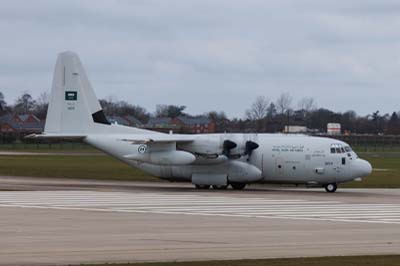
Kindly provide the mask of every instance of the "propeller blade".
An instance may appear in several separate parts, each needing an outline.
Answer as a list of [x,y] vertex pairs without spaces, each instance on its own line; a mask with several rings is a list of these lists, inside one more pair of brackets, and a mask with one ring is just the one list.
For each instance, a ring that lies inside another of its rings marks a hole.
[[230,153],[231,150],[237,147],[237,144],[234,142],[229,140],[225,140],[223,143],[223,155],[227,156],[229,158],[231,154]]
[[247,141],[245,145],[245,155],[248,155],[248,161],[253,151],[254,150],[258,148],[260,146],[256,143],[251,141]]

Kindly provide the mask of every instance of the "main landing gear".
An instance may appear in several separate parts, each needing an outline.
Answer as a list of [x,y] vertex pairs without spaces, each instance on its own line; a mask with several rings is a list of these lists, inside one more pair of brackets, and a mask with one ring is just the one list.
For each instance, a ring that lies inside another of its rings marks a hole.
[[210,187],[210,185],[199,185],[197,184],[195,185],[196,189],[209,189]]
[[331,193],[335,192],[337,189],[337,184],[335,183],[329,183],[331,184],[327,184],[323,187],[325,187],[326,192]]
[[230,184],[234,190],[241,190],[245,188],[246,184],[247,183],[230,183]]
[[[241,190],[245,188],[246,184],[247,183],[230,183],[230,186],[235,190]],[[213,185],[212,188],[218,190],[226,190],[228,187],[228,185]],[[196,189],[204,189],[202,190],[208,189],[212,186],[208,185],[199,185],[197,184],[195,185]]]

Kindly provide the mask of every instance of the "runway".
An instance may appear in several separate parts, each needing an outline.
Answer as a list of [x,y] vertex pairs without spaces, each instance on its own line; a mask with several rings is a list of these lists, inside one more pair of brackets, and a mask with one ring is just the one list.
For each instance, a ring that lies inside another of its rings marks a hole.
[[334,194],[328,194],[319,189],[287,189],[256,186],[244,191],[198,191],[185,184],[142,183],[118,182],[0,177],[0,186],[14,191],[0,191],[0,265],[41,264],[59,264],[103,262],[194,260],[345,255],[400,254],[400,190],[394,189],[356,190],[340,190]]

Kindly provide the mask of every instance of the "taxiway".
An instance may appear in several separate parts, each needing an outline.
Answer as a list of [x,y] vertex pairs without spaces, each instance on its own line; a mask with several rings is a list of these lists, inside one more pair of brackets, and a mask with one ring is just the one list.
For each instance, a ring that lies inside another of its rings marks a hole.
[[10,177],[0,177],[0,265],[39,264],[74,264],[96,262],[173,261],[196,260],[349,255],[398,254],[400,249],[400,189],[340,189],[336,194],[329,194],[320,189],[297,189],[255,186],[243,191],[194,190],[189,184],[123,182]]

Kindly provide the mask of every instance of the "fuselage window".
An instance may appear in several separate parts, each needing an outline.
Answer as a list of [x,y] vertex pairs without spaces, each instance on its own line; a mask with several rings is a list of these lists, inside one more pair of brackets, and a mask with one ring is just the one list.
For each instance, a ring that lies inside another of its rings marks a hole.
[[345,165],[346,163],[346,158],[344,156],[342,159],[342,165]]

